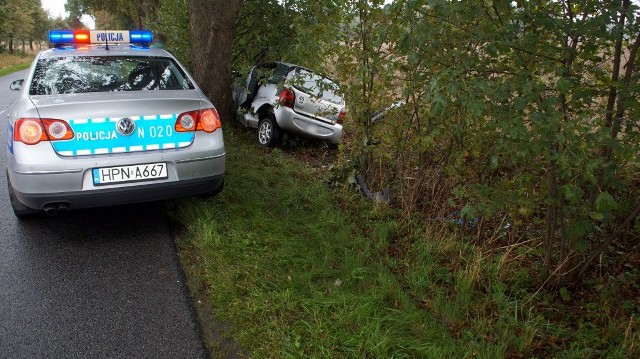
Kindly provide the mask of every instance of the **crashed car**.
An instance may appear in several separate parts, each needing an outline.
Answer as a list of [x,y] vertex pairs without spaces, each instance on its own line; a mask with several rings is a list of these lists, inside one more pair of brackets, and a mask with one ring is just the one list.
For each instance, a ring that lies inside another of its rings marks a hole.
[[240,121],[246,126],[258,129],[258,143],[263,146],[276,146],[285,132],[323,141],[333,144],[339,143],[343,132],[343,123],[346,113],[346,105],[337,84],[329,78],[320,75],[305,67],[282,62],[271,62],[254,67],[250,70],[245,82],[235,88],[233,96],[235,106],[244,110]]
[[13,81],[10,88],[21,93],[8,112],[6,147],[7,155],[7,179],[9,196],[15,216],[26,217],[43,211],[52,214],[72,209],[104,206],[149,201],[200,194],[214,195],[223,189],[225,168],[225,150],[220,120],[217,111],[189,74],[172,55],[165,50],[150,48],[153,33],[143,30],[121,31],[53,30],[48,33],[53,47],[37,55],[24,80]]

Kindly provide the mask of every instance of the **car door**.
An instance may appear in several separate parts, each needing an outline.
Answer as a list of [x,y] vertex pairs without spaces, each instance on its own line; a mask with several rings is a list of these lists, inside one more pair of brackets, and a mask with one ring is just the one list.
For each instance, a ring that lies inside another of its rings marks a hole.
[[257,87],[253,101],[252,107],[256,110],[264,103],[268,103],[274,105],[277,103],[281,80],[280,79],[281,75],[279,75],[282,70],[287,65],[276,63],[268,63],[257,67],[255,72]]

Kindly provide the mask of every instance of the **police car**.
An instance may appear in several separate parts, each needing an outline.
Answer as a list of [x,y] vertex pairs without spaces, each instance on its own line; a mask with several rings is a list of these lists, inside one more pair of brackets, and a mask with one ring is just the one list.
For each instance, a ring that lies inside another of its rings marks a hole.
[[116,31],[89,31],[51,30],[48,36],[54,47],[37,55],[24,80],[12,81],[10,88],[21,93],[9,111],[6,143],[7,157],[7,179],[10,202],[17,217],[26,217],[43,211],[50,214],[73,209],[149,201],[199,194],[213,195],[222,190],[225,170],[225,151],[220,119],[214,106],[198,87],[193,79],[174,57],[165,50],[151,48],[152,33],[146,30]]

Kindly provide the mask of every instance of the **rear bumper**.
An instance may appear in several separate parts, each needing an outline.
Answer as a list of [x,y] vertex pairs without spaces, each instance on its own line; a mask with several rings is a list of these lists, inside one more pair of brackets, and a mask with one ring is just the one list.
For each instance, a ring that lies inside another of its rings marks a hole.
[[[198,132],[192,145],[188,148],[141,152],[135,152],[107,155],[79,156],[66,158],[56,155],[49,143],[44,142],[28,147],[21,143],[14,143],[14,151],[8,153],[7,163],[9,180],[17,199],[27,207],[41,209],[50,204],[64,204],[69,208],[87,208],[159,200],[215,192],[223,181],[225,170],[225,152],[221,129],[210,134]],[[93,169],[154,163],[162,162],[167,166],[167,178],[138,182],[131,182],[103,185],[95,185],[93,179]]]
[[[168,169],[168,178],[148,181],[95,186],[93,182],[92,167],[86,167],[82,169],[35,171],[16,170],[10,166],[8,170],[9,181],[18,200],[29,208],[42,209],[47,205],[64,203],[70,209],[108,206],[113,205],[160,200],[215,192],[223,182],[225,169],[225,155],[221,154],[209,157],[168,161],[163,157]],[[134,163],[146,163],[141,161],[133,160]]]
[[224,179],[224,174],[215,176],[166,183],[146,183],[136,186],[113,188],[106,188],[98,190],[60,193],[24,193],[14,189],[15,195],[19,201],[30,208],[41,209],[48,205],[54,205],[65,204],[70,209],[98,207],[161,200],[214,192],[221,189]]
[[275,111],[276,120],[279,126],[286,131],[309,137],[320,140],[328,141],[329,143],[336,144],[340,141],[343,133],[342,125],[329,122],[322,121],[296,112],[292,109],[284,106],[278,106]]

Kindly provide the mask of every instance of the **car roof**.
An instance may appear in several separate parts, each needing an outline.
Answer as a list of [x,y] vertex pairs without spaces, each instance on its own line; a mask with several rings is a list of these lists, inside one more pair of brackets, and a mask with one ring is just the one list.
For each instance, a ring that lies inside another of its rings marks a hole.
[[268,61],[270,62],[266,62],[259,64],[258,65],[258,66],[269,67],[274,67],[274,68],[280,65],[282,65],[291,68],[291,70],[298,68],[307,70],[313,72],[315,72],[314,71],[303,66],[298,65],[290,63],[279,61]]
[[330,77],[311,69],[307,67],[290,63],[286,62],[278,61],[269,61],[256,65],[259,66],[269,66],[269,67],[273,66],[274,68],[280,65],[282,65],[286,66],[290,68],[289,72],[290,71],[298,69],[304,70],[318,75],[329,80],[334,81],[333,78]]
[[158,48],[153,48],[130,45],[131,44],[109,44],[109,51],[104,44],[96,44],[96,45],[68,46],[61,46],[45,50],[40,53],[39,59],[56,58],[70,56],[153,56],[172,57],[166,50]]

